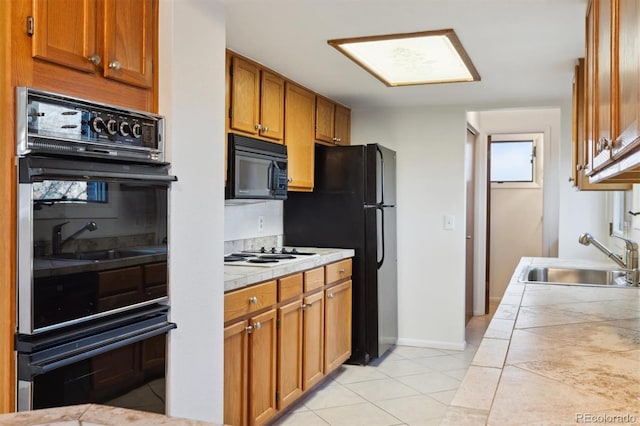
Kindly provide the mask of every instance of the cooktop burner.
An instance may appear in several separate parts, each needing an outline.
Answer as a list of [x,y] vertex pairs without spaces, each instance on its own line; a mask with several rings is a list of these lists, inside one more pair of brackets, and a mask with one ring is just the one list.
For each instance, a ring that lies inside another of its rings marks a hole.
[[300,252],[295,248],[288,249],[285,247],[278,249],[274,247],[267,249],[264,246],[259,249],[254,251],[250,250],[243,251],[243,253],[251,253],[264,254],[268,253],[275,254],[287,254],[303,256],[308,255],[314,255],[317,253],[305,252]]
[[294,248],[278,248],[265,249],[263,246],[260,250],[252,251],[245,251],[237,253],[232,253],[224,257],[224,264],[243,266],[275,266],[284,263],[293,262],[304,259],[308,256],[314,256],[318,253],[306,252],[301,252]]

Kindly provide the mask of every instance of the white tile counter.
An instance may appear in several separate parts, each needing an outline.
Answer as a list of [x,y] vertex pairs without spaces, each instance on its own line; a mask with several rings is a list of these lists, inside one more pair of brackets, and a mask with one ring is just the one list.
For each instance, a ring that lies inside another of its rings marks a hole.
[[614,263],[550,258],[523,258],[516,268],[509,285],[443,421],[443,425],[480,425],[565,424],[588,423],[615,424],[640,423],[640,289],[636,287],[617,287],[543,284],[524,284],[517,281],[526,266],[585,267],[599,269],[616,269]]
[[270,280],[302,271],[311,269],[354,256],[354,249],[329,248],[297,247],[299,251],[318,253],[318,256],[308,257],[301,256],[298,260],[289,262],[285,264],[267,267],[257,266],[241,266],[225,265],[224,269],[225,287],[225,292],[241,288],[253,284]]

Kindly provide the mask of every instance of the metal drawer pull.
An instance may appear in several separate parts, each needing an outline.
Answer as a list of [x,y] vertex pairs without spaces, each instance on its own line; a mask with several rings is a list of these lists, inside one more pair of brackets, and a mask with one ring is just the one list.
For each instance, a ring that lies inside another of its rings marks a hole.
[[108,64],[109,68],[118,71],[121,69],[121,65],[119,61],[115,60],[117,61],[113,61]]
[[261,324],[260,322],[256,322],[253,326],[255,330],[259,330],[261,328]]
[[258,302],[258,301],[257,297],[253,296],[249,298],[249,302],[252,304],[257,304]]
[[346,272],[347,271],[343,268],[339,270],[339,274],[340,272],[341,274]]
[[334,293],[329,293],[327,297],[330,299],[333,299],[334,297]]
[[101,57],[97,54],[93,54],[87,58],[89,62],[90,62],[95,65],[99,65],[101,62]]

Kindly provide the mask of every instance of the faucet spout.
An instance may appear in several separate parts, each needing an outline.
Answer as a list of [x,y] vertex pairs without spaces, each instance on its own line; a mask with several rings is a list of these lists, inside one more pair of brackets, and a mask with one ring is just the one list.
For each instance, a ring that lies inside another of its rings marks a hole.
[[591,244],[606,255],[626,271],[626,279],[628,283],[637,286],[640,282],[640,274],[638,270],[638,245],[636,242],[611,234],[612,237],[616,237],[624,241],[626,246],[625,260],[623,261],[622,257],[614,253],[591,235],[588,233],[584,233],[579,236],[579,243],[586,246]]
[[98,228],[97,224],[93,221],[89,221],[78,230],[64,240],[62,238],[62,228],[70,222],[68,221],[55,225],[52,230],[52,252],[54,255],[62,253],[62,248],[66,243],[75,238],[81,234],[86,231],[92,232]]

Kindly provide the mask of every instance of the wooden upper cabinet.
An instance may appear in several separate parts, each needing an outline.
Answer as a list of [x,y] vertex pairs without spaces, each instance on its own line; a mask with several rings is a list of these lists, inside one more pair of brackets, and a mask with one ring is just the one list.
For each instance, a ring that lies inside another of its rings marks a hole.
[[334,121],[335,137],[338,145],[350,145],[350,136],[351,114],[351,110],[341,105],[336,104],[335,108]]
[[33,40],[32,49],[33,57],[87,73],[101,73],[104,77],[142,88],[152,88],[154,83],[153,64],[157,34],[157,0],[34,0],[33,17]]
[[611,162],[612,128],[612,88],[613,84],[612,73],[611,31],[612,27],[612,0],[594,0],[591,6],[590,13],[594,13],[592,30],[594,34],[593,46],[594,74],[594,89],[593,93],[594,111],[594,146],[592,171],[598,171]]
[[279,77],[272,73],[262,70],[261,75],[260,119],[260,134],[265,137],[279,141],[282,141],[284,137],[284,102],[285,84],[284,79]]
[[284,136],[284,79],[271,72],[260,68],[257,64],[236,56],[231,56],[231,68],[230,72],[231,82],[230,93],[229,130],[245,133],[251,136],[257,136],[280,142]]
[[572,139],[572,159],[573,157],[572,178],[573,186],[580,190],[629,190],[631,185],[622,183],[591,183],[585,173],[586,167],[590,160],[588,149],[589,147],[587,136],[587,111],[585,99],[586,94],[585,73],[585,62],[581,57],[575,67],[573,86],[573,94]]
[[104,61],[103,68],[105,77],[129,84],[147,88],[153,87],[153,56],[155,40],[157,36],[154,30],[154,24],[157,20],[157,12],[153,0],[104,0],[104,19],[98,22],[104,22],[104,39]]
[[90,61],[92,57],[97,62],[98,53],[96,41],[97,11],[96,0],[34,0],[33,17],[33,36],[32,51],[33,57],[82,71],[87,72],[96,72],[96,66]]
[[350,109],[337,104],[330,100],[320,96],[316,96],[316,118],[315,137],[316,141],[322,142],[332,145],[350,145]]
[[618,48],[614,49],[613,68],[616,83],[613,107],[614,125],[614,135],[613,152],[614,158],[620,157],[640,144],[640,39],[638,35],[640,31],[640,3],[636,0],[617,0],[614,14],[616,25],[613,33],[614,43]]
[[328,99],[318,96],[316,99],[316,121],[315,136],[316,140],[333,144],[334,130],[334,108],[335,104]]
[[285,121],[285,143],[288,153],[288,170],[289,182],[288,189],[296,191],[312,191],[314,183],[314,128],[315,94],[295,84],[286,82]]

